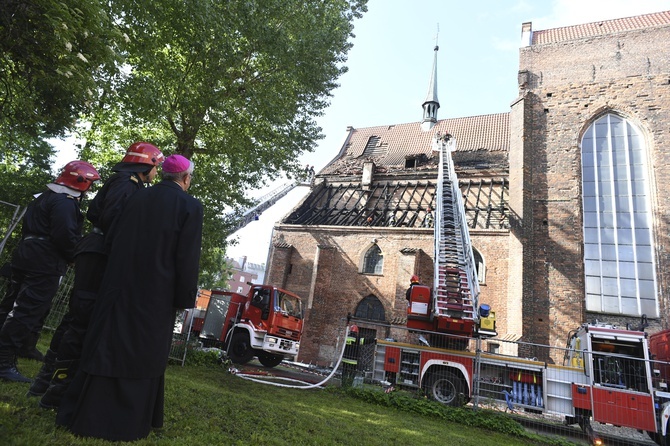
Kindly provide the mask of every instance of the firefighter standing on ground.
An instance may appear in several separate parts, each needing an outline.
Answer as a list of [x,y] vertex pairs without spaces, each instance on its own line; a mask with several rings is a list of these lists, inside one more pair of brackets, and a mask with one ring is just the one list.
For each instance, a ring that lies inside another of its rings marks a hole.
[[347,336],[345,340],[346,343],[342,359],[342,386],[347,387],[351,386],[357,373],[359,360],[362,347],[366,339],[360,336],[358,325],[352,325],[349,329]]
[[101,178],[92,164],[79,160],[68,163],[54,182],[47,185],[47,189],[29,204],[23,219],[22,238],[13,254],[11,266],[11,282],[7,292],[13,295],[14,305],[0,330],[0,378],[10,381],[27,382],[32,381],[21,374],[16,367],[16,355],[34,333],[38,332],[58,288],[61,276],[65,274],[68,264],[73,261],[76,244],[81,237],[83,222],[83,216],[80,210],[80,200],[93,183]]
[[105,245],[105,236],[110,234],[114,227],[114,223],[122,211],[128,198],[141,189],[149,185],[157,175],[157,170],[164,160],[164,154],[155,146],[146,142],[136,142],[129,147],[121,161],[112,168],[114,173],[105,183],[90,204],[86,216],[93,226],[93,230],[78,243],[75,256],[75,274],[74,285],[70,299],[68,312],[55,332],[41,368],[28,392],[32,396],[42,396],[39,403],[41,407],[49,409],[57,408],[64,393],[76,372],[90,318],[107,262],[107,249]]

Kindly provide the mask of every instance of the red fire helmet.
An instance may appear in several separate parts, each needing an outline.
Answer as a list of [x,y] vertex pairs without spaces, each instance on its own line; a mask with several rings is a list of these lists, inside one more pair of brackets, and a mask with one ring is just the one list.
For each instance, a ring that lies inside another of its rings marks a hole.
[[65,186],[78,191],[85,192],[90,188],[93,182],[100,180],[100,176],[96,169],[89,163],[81,160],[76,160],[68,163],[60,174],[53,183]]
[[129,147],[124,157],[121,161],[125,163],[145,164],[153,166],[158,166],[163,163],[165,158],[162,152],[155,146],[146,142],[136,142]]
[[419,277],[416,275],[412,275],[410,281],[412,283],[419,283]]

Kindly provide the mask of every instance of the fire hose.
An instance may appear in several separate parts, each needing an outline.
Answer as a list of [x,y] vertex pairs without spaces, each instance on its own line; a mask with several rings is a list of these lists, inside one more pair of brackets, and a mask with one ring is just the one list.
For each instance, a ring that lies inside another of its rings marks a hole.
[[[229,370],[230,373],[241,378],[260,383],[272,385],[280,387],[300,389],[308,389],[320,387],[331,379],[335,374],[338,369],[343,357],[346,345],[346,342],[343,342],[342,350],[337,361],[330,374],[321,381],[322,382],[311,384],[304,381],[292,378],[272,376],[265,374],[257,373],[241,373],[236,368],[232,367]],[[303,383],[307,385],[300,385],[279,383],[266,380],[267,379],[260,379],[259,376],[265,376],[272,379]],[[345,338],[349,335],[350,326],[347,326]]]

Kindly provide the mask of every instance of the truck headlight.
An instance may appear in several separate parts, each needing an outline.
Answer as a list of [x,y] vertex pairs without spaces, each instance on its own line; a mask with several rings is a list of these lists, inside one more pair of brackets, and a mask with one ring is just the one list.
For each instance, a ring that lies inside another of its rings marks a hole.
[[277,344],[278,342],[278,338],[274,337],[268,337],[267,339],[266,337],[266,342],[270,344]]

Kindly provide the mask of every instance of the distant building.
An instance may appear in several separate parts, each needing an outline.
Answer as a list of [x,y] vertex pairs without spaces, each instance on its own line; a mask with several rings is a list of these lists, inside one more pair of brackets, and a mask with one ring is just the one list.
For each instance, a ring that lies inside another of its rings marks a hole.
[[406,319],[405,291],[413,274],[418,274],[424,283],[432,283],[433,247],[432,213],[436,197],[437,161],[433,143],[447,133],[456,138],[455,167],[460,180],[481,286],[480,302],[489,304],[496,314],[500,338],[565,347],[569,331],[594,318],[622,326],[638,324],[643,314],[649,318],[649,332],[668,327],[670,250],[670,196],[664,192],[670,176],[670,11],[651,14],[547,30],[533,30],[531,23],[523,23],[518,74],[518,94],[507,113],[439,120],[435,63],[420,122],[348,129],[347,137],[335,158],[316,174],[310,194],[274,227],[269,259],[267,283],[296,292],[305,302],[305,327],[299,361],[324,364],[334,359],[348,312],[369,322],[377,337],[395,336],[394,327],[404,326]]
[[250,282],[256,284],[262,284],[265,276],[265,264],[258,264],[247,261],[247,257],[243,256],[236,260],[228,258],[226,261],[232,268],[233,273],[228,282],[228,290],[234,292],[245,294],[249,291],[250,287],[247,282]]

